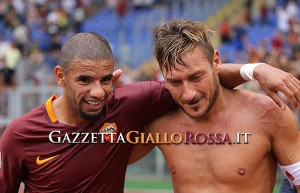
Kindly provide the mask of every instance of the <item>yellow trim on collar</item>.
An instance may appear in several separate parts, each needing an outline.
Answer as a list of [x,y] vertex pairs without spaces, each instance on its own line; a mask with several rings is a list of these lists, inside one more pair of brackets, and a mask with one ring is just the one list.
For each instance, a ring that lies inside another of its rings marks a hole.
[[52,101],[56,99],[57,98],[56,95],[52,95],[46,102],[45,104],[46,110],[47,113],[49,117],[51,122],[56,122],[57,120],[57,119],[53,110]]

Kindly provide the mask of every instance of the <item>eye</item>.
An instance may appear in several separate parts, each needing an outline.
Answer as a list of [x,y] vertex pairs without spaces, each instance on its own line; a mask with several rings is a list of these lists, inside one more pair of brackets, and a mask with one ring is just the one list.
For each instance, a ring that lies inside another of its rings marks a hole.
[[101,82],[103,84],[110,84],[112,80],[112,77],[106,77],[102,79]]
[[205,73],[200,73],[202,74],[198,74],[192,75],[189,79],[189,81],[194,82],[199,82],[205,77]]
[[201,76],[192,76],[190,79],[190,81],[195,82],[199,81],[200,79],[201,81]]
[[85,84],[90,82],[92,80],[88,77],[79,77],[78,81]]
[[176,87],[174,86],[179,86],[181,82],[177,80],[171,80],[167,82],[170,84],[170,85]]

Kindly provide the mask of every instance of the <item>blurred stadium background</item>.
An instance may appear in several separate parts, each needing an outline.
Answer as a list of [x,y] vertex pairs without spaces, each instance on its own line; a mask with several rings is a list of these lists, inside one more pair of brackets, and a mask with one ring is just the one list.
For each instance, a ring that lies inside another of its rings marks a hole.
[[[217,32],[212,38],[214,46],[219,50],[223,62],[247,63],[252,62],[264,62],[289,72],[299,79],[300,71],[300,28],[299,21],[300,17],[299,6],[300,1],[274,0],[0,0],[0,7],[0,136],[12,119],[25,113],[45,101],[52,94],[60,95],[61,91],[57,86],[52,71],[59,60],[60,48],[66,39],[77,32],[90,31],[103,35],[109,42],[113,50],[117,67],[122,68],[125,72],[116,87],[135,81],[162,79],[158,66],[153,56],[154,35],[157,28],[165,21],[172,18],[182,18],[201,21]],[[140,193],[155,189],[159,192],[172,192],[172,186],[168,170],[163,157],[159,150],[155,149],[144,159],[128,168],[126,183],[126,191],[133,190]],[[256,83],[252,82],[241,86],[261,93]],[[279,171],[277,179],[279,185],[282,180],[283,176]],[[294,110],[295,115],[298,120],[298,111]],[[278,193],[278,184],[274,191]]]

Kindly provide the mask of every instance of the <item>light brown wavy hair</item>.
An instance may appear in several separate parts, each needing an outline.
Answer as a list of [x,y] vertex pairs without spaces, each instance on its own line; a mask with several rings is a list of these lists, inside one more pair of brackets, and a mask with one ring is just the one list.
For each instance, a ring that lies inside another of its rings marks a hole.
[[213,61],[214,49],[210,42],[209,33],[215,33],[200,22],[195,22],[188,20],[178,19],[174,19],[168,21],[160,27],[156,33],[155,40],[155,50],[154,54],[159,64],[161,70],[165,70],[167,74],[172,68],[177,69],[175,65],[177,63],[184,66],[188,65],[182,61],[181,56],[184,53],[198,46],[202,48],[208,60],[212,66]]

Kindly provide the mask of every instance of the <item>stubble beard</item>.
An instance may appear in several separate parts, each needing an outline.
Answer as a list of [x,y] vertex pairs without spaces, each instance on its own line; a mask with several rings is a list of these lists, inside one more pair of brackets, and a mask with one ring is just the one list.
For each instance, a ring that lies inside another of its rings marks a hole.
[[215,79],[214,84],[214,89],[212,97],[209,99],[209,103],[207,107],[204,112],[200,117],[207,115],[213,106],[219,94],[219,85]]
[[101,118],[104,116],[105,108],[102,108],[100,112],[94,114],[86,112],[80,107],[79,110],[80,116],[84,119],[89,121],[93,121]]
[[184,113],[193,118],[199,118],[204,116],[207,115],[213,106],[219,94],[219,88],[218,79],[217,79],[215,74],[213,74],[214,82],[213,86],[214,84],[213,95],[209,98],[209,102],[207,106],[202,114],[198,116],[193,116],[190,114],[180,105],[179,106],[183,111]]

